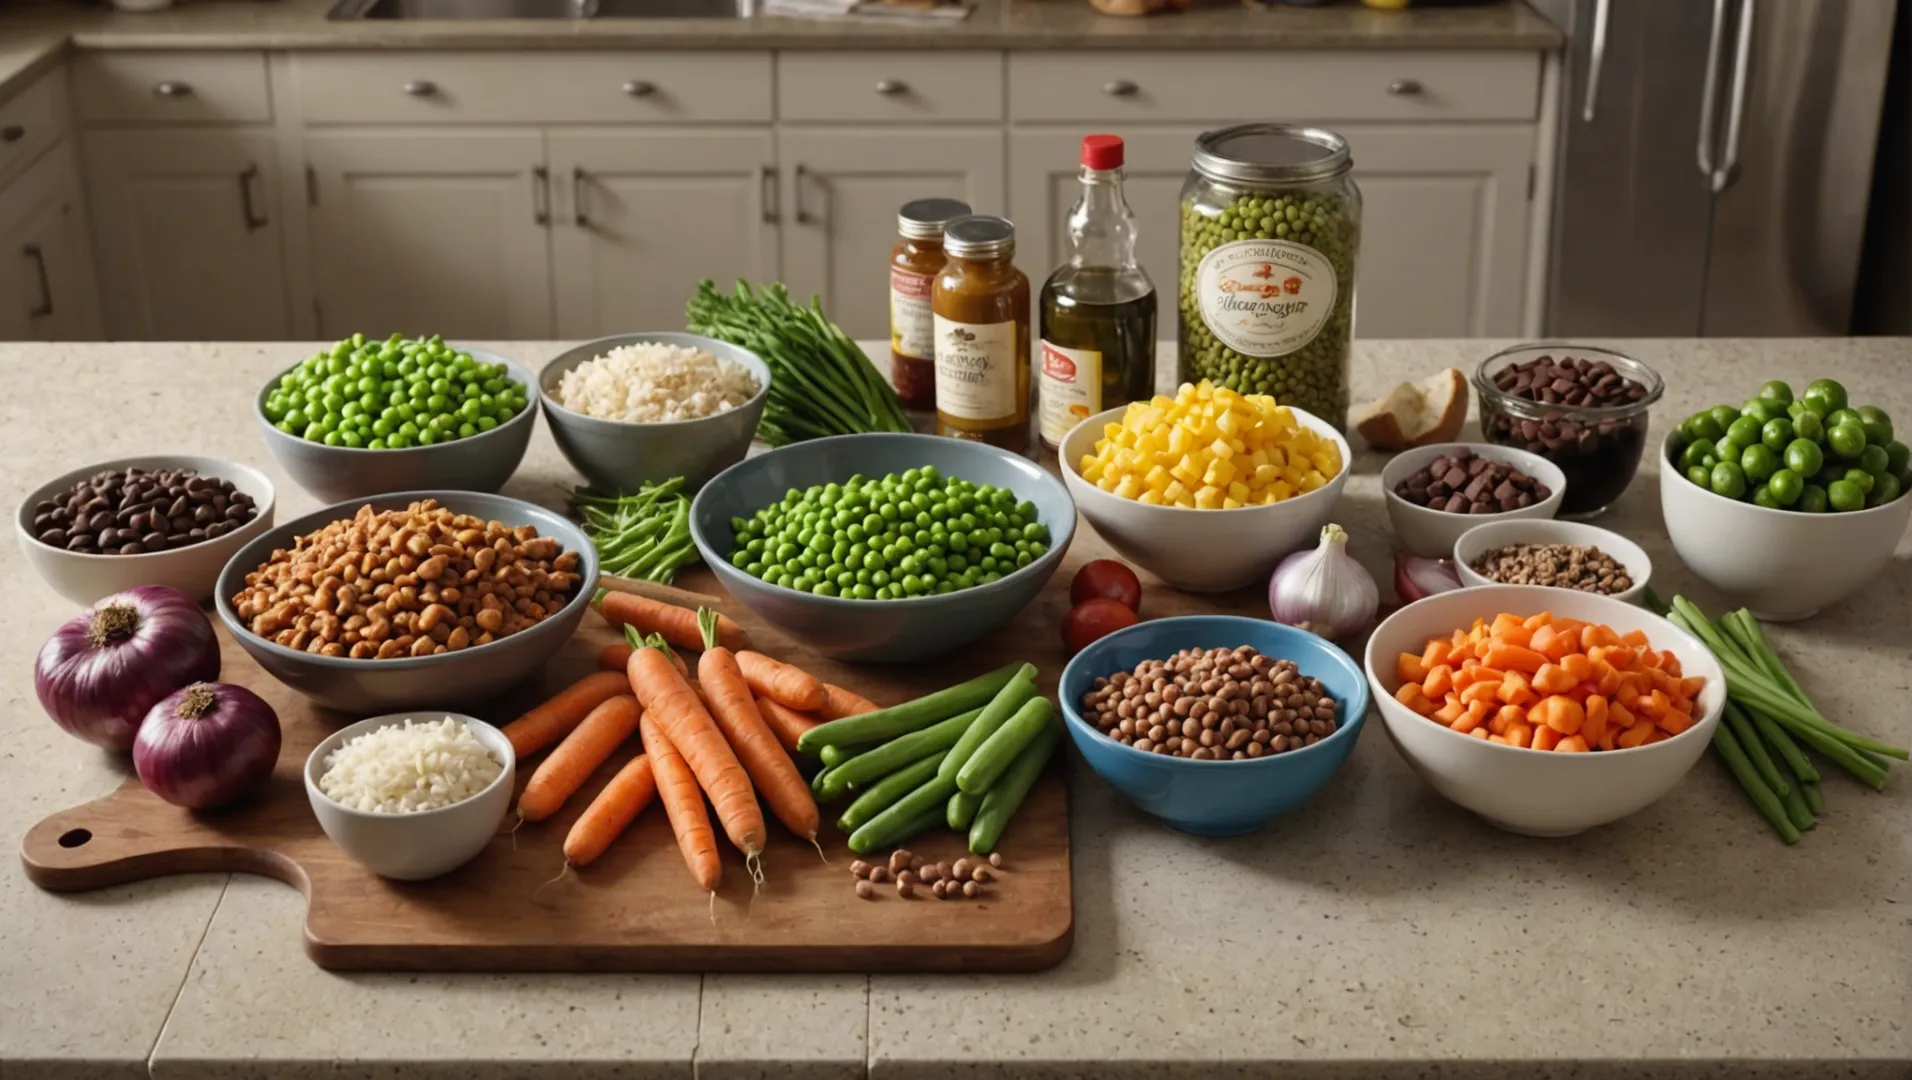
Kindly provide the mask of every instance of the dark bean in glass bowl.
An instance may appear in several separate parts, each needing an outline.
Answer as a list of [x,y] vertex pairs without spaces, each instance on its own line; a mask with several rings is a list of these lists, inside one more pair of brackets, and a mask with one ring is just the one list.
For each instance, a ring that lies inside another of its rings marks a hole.
[[1610,349],[1561,343],[1538,343],[1515,346],[1485,359],[1474,376],[1481,429],[1487,441],[1536,453],[1558,465],[1568,478],[1559,517],[1581,519],[1599,515],[1621,496],[1634,478],[1646,447],[1650,408],[1665,390],[1660,376],[1644,363]]

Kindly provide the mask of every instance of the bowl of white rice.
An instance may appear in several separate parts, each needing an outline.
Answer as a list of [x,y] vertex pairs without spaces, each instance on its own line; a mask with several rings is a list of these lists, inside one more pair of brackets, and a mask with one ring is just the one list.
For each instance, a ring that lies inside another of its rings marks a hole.
[[346,854],[383,877],[419,881],[444,874],[475,858],[493,839],[508,810],[515,785],[515,756],[509,740],[496,728],[473,717],[433,710],[378,716],[345,727],[321,742],[307,758],[303,777],[310,804],[323,831]]
[[703,335],[677,332],[623,334],[591,341],[565,351],[545,366],[539,377],[541,408],[564,456],[595,489],[627,494],[647,483],[683,476],[691,490],[746,456],[767,399],[771,378],[769,368],[752,351]]

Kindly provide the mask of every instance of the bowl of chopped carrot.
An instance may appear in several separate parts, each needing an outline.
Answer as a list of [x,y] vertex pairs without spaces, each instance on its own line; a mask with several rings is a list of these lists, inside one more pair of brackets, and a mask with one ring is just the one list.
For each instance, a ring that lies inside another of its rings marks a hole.
[[1525,585],[1494,585],[1442,593],[1403,608],[1381,624],[1370,637],[1364,665],[1385,728],[1401,755],[1436,792],[1505,830],[1536,836],[1567,836],[1623,818],[1646,807],[1671,790],[1705,751],[1724,707],[1726,685],[1717,661],[1701,644],[1656,615],[1612,597]]

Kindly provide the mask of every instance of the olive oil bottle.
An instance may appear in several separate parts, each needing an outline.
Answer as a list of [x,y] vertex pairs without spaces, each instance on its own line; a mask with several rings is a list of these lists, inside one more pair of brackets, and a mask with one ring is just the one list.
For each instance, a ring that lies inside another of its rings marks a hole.
[[1082,195],[1067,220],[1071,251],[1069,262],[1057,269],[1042,287],[1038,303],[1040,348],[1036,363],[1038,429],[1045,446],[1056,448],[1071,427],[1097,412],[1153,396],[1157,299],[1152,283],[1135,259],[1136,225],[1123,192],[1123,141],[1114,135],[1088,135],[1082,142]]

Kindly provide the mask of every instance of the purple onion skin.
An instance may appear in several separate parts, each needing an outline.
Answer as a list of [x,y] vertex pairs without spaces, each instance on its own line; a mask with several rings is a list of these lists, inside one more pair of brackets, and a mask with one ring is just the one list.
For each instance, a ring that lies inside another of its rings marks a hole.
[[272,773],[280,752],[281,726],[270,704],[242,686],[218,683],[195,683],[156,703],[140,727],[132,748],[133,764],[143,784],[163,801],[199,811],[224,806],[243,798]]
[[220,672],[220,649],[211,621],[185,594],[166,586],[139,586],[105,598],[60,628],[39,652],[35,667],[35,690],[42,707],[62,729],[85,741],[112,751],[131,749],[142,723],[157,702],[190,683],[215,680]]

